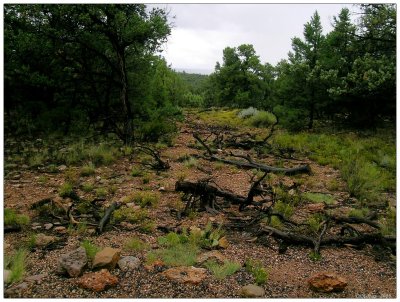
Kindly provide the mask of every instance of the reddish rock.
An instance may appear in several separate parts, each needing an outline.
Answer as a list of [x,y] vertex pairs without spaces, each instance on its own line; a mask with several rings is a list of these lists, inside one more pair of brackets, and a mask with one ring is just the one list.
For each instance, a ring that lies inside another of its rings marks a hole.
[[117,285],[119,281],[117,277],[113,275],[106,269],[103,269],[97,272],[87,273],[85,274],[77,280],[77,285],[82,288],[91,290],[97,292],[103,291],[106,287],[110,287],[115,286]]
[[229,247],[229,243],[227,239],[225,238],[227,237],[221,237],[223,238],[219,239],[218,244],[218,246],[224,249],[228,248]]
[[344,278],[339,276],[334,273],[324,272],[315,275],[311,277],[308,281],[308,283],[311,289],[315,291],[328,293],[329,292],[334,292],[343,291],[346,286],[347,286],[347,282]]
[[183,266],[181,267],[177,267],[171,268],[161,273],[162,275],[171,280],[177,281],[177,282],[190,284],[195,285],[197,285],[201,282],[206,278],[207,270],[202,268],[189,267],[185,267]]

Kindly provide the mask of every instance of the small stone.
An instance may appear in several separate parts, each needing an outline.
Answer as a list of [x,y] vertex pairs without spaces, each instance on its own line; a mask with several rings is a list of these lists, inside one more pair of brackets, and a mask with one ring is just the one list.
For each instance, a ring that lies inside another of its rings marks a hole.
[[38,225],[40,226],[34,226],[30,229],[34,230],[37,230],[42,229],[42,226]]
[[131,256],[127,256],[122,258],[118,261],[118,264],[119,268],[123,271],[127,271],[137,269],[140,265],[140,259],[136,257]]
[[219,251],[215,251],[215,250],[213,251],[209,251],[202,254],[197,257],[196,262],[196,263],[201,264],[209,260],[215,260],[215,261],[220,263],[223,264],[226,259]]
[[96,233],[96,229],[92,228],[91,228],[87,229],[88,236],[89,235],[94,235]]
[[290,196],[294,196],[296,193],[297,192],[293,189],[290,189],[288,192],[288,193]]
[[96,181],[98,181],[98,183],[101,179],[101,177],[100,176],[96,176]]
[[34,227],[42,225],[41,224],[37,222],[31,224],[33,228]]
[[96,292],[100,292],[102,291],[107,287],[115,286],[117,285],[119,281],[117,277],[111,274],[108,270],[104,269],[101,270],[101,271],[89,273],[84,274],[84,275],[77,280],[77,285],[80,287],[91,290]]
[[7,289],[4,294],[5,294],[6,297],[20,297],[24,291],[26,291],[28,288],[28,283],[24,282],[22,283],[20,283]]
[[114,269],[116,265],[120,258],[121,249],[114,249],[110,247],[106,247],[95,255],[92,266],[92,268],[101,268],[106,267],[104,268]]
[[140,210],[141,208],[140,206],[135,204],[136,203],[128,203],[125,205],[129,208],[132,208],[134,210]]
[[128,222],[124,221],[123,220],[120,224],[120,226],[126,229],[131,230],[135,229],[136,228],[135,225],[132,224]]
[[262,297],[265,295],[265,291],[262,287],[255,285],[251,284],[249,285],[243,286],[240,291],[240,296],[242,297],[249,298],[253,298]]
[[67,168],[67,166],[65,165],[61,165],[56,168],[61,172],[66,170]]
[[10,270],[6,270],[6,268],[3,272],[3,279],[5,283],[8,283],[9,281],[9,279],[11,275],[11,271]]
[[227,241],[226,237],[221,237],[223,238],[220,238],[218,242],[218,246],[224,249],[228,248],[229,244],[228,239]]
[[35,245],[38,247],[45,247],[57,241],[58,239],[57,237],[53,236],[48,236],[42,233],[40,233],[36,235],[35,241]]
[[326,272],[321,272],[323,273],[318,273],[311,277],[308,281],[308,283],[311,289],[315,291],[328,293],[329,292],[334,292],[343,291],[347,285],[347,281],[342,277],[341,277],[334,273]]
[[46,230],[50,230],[53,226],[53,224],[51,223],[48,223],[44,224],[45,231]]
[[37,274],[39,275],[35,275],[27,277],[26,277],[24,281],[29,282],[31,282],[39,284],[43,281],[41,280],[47,276],[47,274]]
[[315,203],[313,204],[308,204],[305,209],[309,212],[312,213],[314,213],[323,212],[323,211],[325,207],[326,206],[322,203]]
[[206,278],[207,270],[203,268],[190,267],[186,267],[182,266],[183,267],[176,267],[168,269],[160,274],[171,280],[177,281],[178,282],[188,284],[197,285],[200,283]]
[[148,272],[159,271],[163,269],[164,268],[164,264],[161,260],[157,260],[152,263],[153,264],[145,265],[144,267]]
[[166,191],[165,187],[163,186],[162,186],[158,189],[161,193],[162,192]]
[[71,277],[77,277],[82,274],[84,268],[87,264],[88,261],[85,249],[83,247],[79,247],[79,248],[61,256],[58,260],[58,265],[57,272],[60,274],[66,274],[66,273]]
[[63,234],[65,234],[67,232],[67,228],[63,226],[58,226],[53,229],[53,230],[58,233]]

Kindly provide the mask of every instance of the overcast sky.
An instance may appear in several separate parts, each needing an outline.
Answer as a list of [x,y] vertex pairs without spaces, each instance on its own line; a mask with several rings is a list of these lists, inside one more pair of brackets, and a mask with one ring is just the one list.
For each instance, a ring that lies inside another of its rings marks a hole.
[[333,16],[337,16],[341,9],[346,6],[352,11],[356,9],[350,4],[209,4],[165,4],[157,5],[170,11],[170,15],[177,17],[173,20],[174,26],[169,40],[164,49],[164,56],[174,69],[184,69],[189,72],[212,72],[217,61],[222,62],[222,51],[226,46],[234,47],[244,44],[253,44],[257,54],[263,63],[267,62],[274,65],[282,59],[287,58],[287,54],[291,49],[291,38],[296,36],[303,38],[304,24],[309,21],[316,9],[320,15],[324,33],[330,32]]

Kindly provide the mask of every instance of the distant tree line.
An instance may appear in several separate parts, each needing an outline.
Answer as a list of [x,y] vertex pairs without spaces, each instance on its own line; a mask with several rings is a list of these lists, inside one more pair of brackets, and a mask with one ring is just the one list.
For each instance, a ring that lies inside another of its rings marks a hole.
[[396,4],[364,4],[359,6],[360,10],[356,24],[352,23],[350,10],[344,7],[333,21],[333,30],[324,36],[319,15],[316,11],[309,21],[304,26],[304,35],[302,39],[297,37],[292,39],[292,50],[288,55],[288,59],[282,60],[275,66],[261,63],[252,45],[247,44],[236,47],[228,47],[223,50],[223,63],[217,62],[214,73],[210,75],[203,94],[205,105],[229,106],[243,108],[251,106],[272,111],[280,117],[280,122],[285,126],[292,129],[312,128],[316,119],[350,123],[358,127],[373,127],[381,119],[395,119],[396,92]]

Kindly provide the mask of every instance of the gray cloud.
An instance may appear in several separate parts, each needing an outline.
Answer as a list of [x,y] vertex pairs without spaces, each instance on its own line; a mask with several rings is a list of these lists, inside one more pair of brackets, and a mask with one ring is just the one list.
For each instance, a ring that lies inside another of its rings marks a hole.
[[316,9],[321,17],[321,22],[325,33],[330,32],[333,16],[337,16],[341,9],[346,6],[351,9],[351,5],[337,4],[165,4],[160,6],[170,11],[170,16],[177,16],[171,20],[174,24],[172,34],[165,48],[165,56],[167,60],[175,68],[199,68],[211,70],[214,68],[216,61],[222,61],[222,49],[228,46],[234,47],[244,43],[253,44],[257,53],[263,62],[274,64],[287,57],[287,53],[291,50],[291,38],[297,36],[302,38],[304,24],[309,21]]

